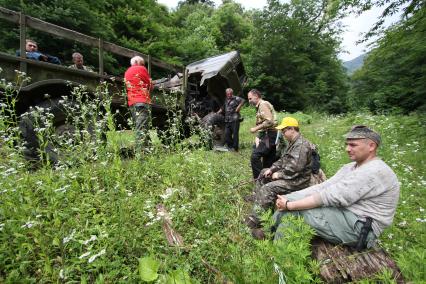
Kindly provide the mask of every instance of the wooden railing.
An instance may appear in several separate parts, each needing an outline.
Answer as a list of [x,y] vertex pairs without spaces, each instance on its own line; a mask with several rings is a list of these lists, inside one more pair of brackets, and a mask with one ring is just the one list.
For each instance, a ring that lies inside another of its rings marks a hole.
[[[130,58],[137,55],[142,56],[147,64],[148,72],[151,73],[152,66],[156,66],[168,70],[176,72],[184,72],[184,68],[182,66],[172,65],[150,56],[112,43],[103,41],[103,39],[89,36],[78,32],[43,21],[39,19],[28,16],[20,12],[16,12],[2,7],[0,7],[0,18],[19,25],[20,29],[20,56],[25,59],[26,51],[26,29],[27,27],[50,34],[82,43],[89,46],[98,48],[99,52],[99,65],[98,67],[100,76],[104,74],[104,66],[103,53],[106,51],[122,56]],[[21,71],[26,73],[27,69],[26,62],[21,62]]]

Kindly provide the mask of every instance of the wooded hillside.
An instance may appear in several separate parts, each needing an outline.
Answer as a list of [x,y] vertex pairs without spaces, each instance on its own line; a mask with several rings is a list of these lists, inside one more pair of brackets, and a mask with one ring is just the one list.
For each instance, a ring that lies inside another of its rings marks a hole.
[[[374,0],[350,1],[294,1],[286,2],[270,0],[264,10],[247,10],[231,0],[224,0],[222,5],[215,7],[211,1],[181,1],[178,7],[172,11],[153,0],[136,1],[106,0],[24,1],[0,0],[0,6],[17,11],[87,34],[147,53],[171,63],[187,64],[193,61],[231,50],[239,50],[242,54],[249,78],[246,88],[258,88],[278,109],[291,111],[311,109],[333,113],[337,113],[364,108],[379,112],[395,111],[405,113],[424,110],[426,97],[425,62],[425,9],[425,1],[407,0],[392,2]],[[339,51],[342,31],[339,20],[349,13],[361,12],[377,5],[386,7],[383,18],[403,9],[403,19],[386,31],[366,60],[365,66],[349,79],[337,55]],[[38,41],[40,49],[48,53],[57,55],[64,62],[69,64],[73,51],[79,51],[84,54],[86,63],[95,66],[97,61],[97,51],[87,49],[77,43],[50,37],[32,30],[28,30],[28,37]],[[0,49],[5,52],[14,53],[19,47],[19,29],[0,20]],[[112,74],[122,74],[128,64],[127,60],[105,54],[105,69]]]

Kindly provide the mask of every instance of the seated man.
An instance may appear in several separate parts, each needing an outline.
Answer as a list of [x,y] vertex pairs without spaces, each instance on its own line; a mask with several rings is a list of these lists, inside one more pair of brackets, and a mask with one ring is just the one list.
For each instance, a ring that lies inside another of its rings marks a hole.
[[72,55],[72,60],[74,64],[69,66],[69,67],[73,69],[77,69],[91,72],[95,72],[89,67],[84,65],[84,62],[83,55],[77,52],[74,52]]
[[312,144],[301,135],[299,129],[299,124],[297,120],[291,117],[285,117],[280,125],[275,128],[281,130],[284,137],[288,144],[280,159],[274,163],[270,168],[263,169],[260,175],[262,179],[258,180],[255,191],[254,202],[254,209],[252,215],[250,215],[247,221],[249,227],[254,228],[260,227],[260,222],[257,215],[263,211],[273,207],[277,198],[277,194],[285,194],[303,189],[310,186],[312,171],[311,163],[312,153]]
[[[60,60],[57,57],[48,55],[49,54],[44,54],[38,51],[38,46],[36,42],[32,40],[28,39],[26,41],[26,58],[35,60],[47,62],[55,64],[61,64]],[[17,56],[20,56],[20,52],[19,49],[16,53]]]
[[379,237],[383,230],[392,223],[399,197],[399,183],[396,175],[388,165],[377,157],[376,151],[381,142],[380,135],[372,130],[365,126],[355,126],[346,136],[346,151],[353,162],[345,165],[331,178],[325,182],[288,195],[278,196],[276,204],[278,210],[274,216],[276,222],[273,231],[278,230],[274,238],[279,239],[284,232],[285,223],[281,223],[282,215],[291,214],[303,217],[305,222],[313,228],[317,235],[333,243],[352,245],[357,244],[362,228],[372,221],[371,228],[366,238],[363,246],[371,247],[375,239]]

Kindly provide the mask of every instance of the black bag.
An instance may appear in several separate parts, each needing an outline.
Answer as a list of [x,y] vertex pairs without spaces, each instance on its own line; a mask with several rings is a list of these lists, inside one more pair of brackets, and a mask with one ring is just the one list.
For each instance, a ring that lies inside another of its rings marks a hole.
[[312,156],[311,161],[311,165],[312,173],[314,174],[318,174],[321,167],[320,162],[320,156],[316,146],[313,144],[311,144]]

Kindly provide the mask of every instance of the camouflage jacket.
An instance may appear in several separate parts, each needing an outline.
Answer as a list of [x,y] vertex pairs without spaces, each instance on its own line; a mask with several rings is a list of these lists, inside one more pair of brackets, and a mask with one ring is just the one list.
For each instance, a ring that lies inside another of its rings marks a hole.
[[92,72],[94,72],[90,67],[83,65],[82,68],[78,68],[75,64],[71,65],[70,64],[69,68],[74,69],[87,71]]
[[261,131],[264,130],[272,129],[272,130],[276,131],[275,127],[277,123],[276,113],[272,104],[267,101],[261,99],[258,103],[256,107],[257,108],[256,119],[256,126],[260,125],[262,126]]
[[278,173],[279,179],[286,180],[291,186],[295,190],[302,189],[309,186],[312,171],[311,166],[312,154],[311,143],[300,135],[293,141],[289,143],[283,154],[280,159],[275,162],[271,167],[272,173]]

